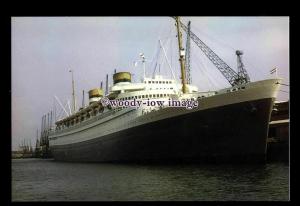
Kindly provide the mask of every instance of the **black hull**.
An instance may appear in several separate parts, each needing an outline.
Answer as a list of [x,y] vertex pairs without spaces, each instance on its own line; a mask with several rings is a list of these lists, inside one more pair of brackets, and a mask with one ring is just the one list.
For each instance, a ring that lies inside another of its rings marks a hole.
[[166,162],[173,161],[196,162],[200,161],[217,162],[264,162],[266,158],[268,127],[273,102],[273,98],[264,99],[233,104],[215,108],[204,110],[151,123],[142,125],[88,141],[74,144],[55,146],[51,147],[54,158],[61,161],[94,162]]

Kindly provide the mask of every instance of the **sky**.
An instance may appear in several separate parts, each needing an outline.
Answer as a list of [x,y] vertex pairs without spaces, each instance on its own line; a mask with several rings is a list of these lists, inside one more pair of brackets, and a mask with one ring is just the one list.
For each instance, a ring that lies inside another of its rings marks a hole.
[[[146,60],[146,76],[152,76],[154,71],[171,78],[168,61],[179,79],[178,45],[177,44],[175,22],[171,17],[13,17],[11,21],[12,29],[11,35],[12,65],[12,149],[16,150],[24,138],[34,146],[38,128],[40,133],[42,116],[52,110],[55,104],[59,114],[58,103],[53,99],[56,95],[64,105],[71,98],[72,88],[70,70],[74,71],[75,89],[78,106],[82,105],[82,90],[86,91],[100,86],[100,81],[104,83],[106,74],[109,74],[110,85],[115,68],[118,71],[130,71],[133,75],[133,80],[138,82],[143,72],[139,54],[144,53]],[[242,50],[244,54],[242,58],[246,69],[252,82],[275,77],[275,74],[270,75],[270,70],[276,67],[278,77],[283,78],[283,83],[289,85],[289,17],[181,17],[183,23],[191,22],[191,30],[229,65],[232,69],[236,70],[237,66],[236,50]],[[226,80],[195,44],[191,41],[191,69],[192,83],[198,86],[202,91],[219,89],[230,86]],[[278,100],[282,101],[289,100],[289,87],[282,86],[278,95]],[[167,61],[161,50],[158,54],[159,38],[167,54]],[[186,36],[183,31],[184,47]],[[86,94],[85,98],[86,104],[88,99]],[[154,70],[156,61],[158,66]],[[138,60],[137,66],[133,65]]]

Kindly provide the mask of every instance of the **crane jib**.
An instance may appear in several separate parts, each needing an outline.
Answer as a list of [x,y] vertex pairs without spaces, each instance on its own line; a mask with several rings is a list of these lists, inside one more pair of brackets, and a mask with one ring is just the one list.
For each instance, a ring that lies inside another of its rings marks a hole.
[[187,26],[180,22],[182,28],[185,32],[189,32],[190,37],[202,51],[208,58],[218,69],[227,80],[232,86],[243,83],[246,83],[250,81],[249,77],[245,69],[243,71],[241,76],[230,67],[216,54],[202,41],[190,30],[188,30]]

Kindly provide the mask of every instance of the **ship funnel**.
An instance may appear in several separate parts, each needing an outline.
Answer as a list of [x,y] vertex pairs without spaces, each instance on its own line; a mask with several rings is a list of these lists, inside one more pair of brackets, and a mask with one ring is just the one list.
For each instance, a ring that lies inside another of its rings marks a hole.
[[131,73],[129,72],[117,72],[119,73],[115,73],[113,76],[113,80],[114,84],[121,82],[131,82]]
[[96,89],[89,90],[89,104],[91,104],[100,100],[101,98],[102,96],[103,98],[103,90],[99,88],[94,88]]

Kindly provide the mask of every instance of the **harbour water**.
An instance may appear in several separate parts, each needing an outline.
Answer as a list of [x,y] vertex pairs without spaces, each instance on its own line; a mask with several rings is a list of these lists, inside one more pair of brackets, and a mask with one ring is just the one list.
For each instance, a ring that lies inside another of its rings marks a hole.
[[16,159],[12,161],[12,201],[271,201],[275,200],[284,201],[289,201],[289,167],[288,163],[270,163],[258,165],[234,165],[226,164],[222,165],[204,164],[182,165],[184,164],[170,165],[152,165],[86,163],[73,163],[59,162],[49,159]]

